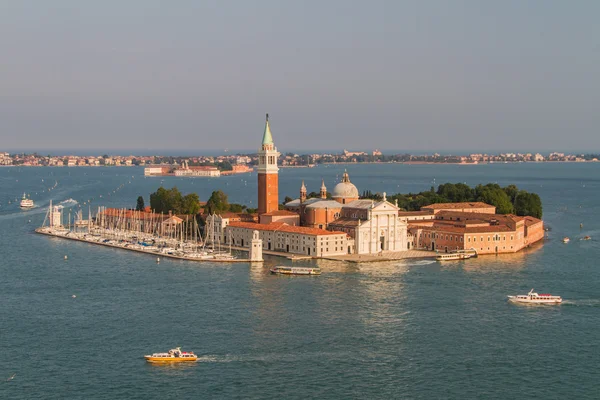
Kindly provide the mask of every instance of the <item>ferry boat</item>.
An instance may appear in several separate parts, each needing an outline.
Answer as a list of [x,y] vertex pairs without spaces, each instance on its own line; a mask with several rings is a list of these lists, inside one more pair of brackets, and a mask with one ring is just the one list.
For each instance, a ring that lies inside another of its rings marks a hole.
[[477,251],[473,248],[471,249],[457,250],[453,252],[444,254],[440,254],[436,256],[436,261],[441,261],[462,260],[477,257]]
[[529,293],[525,295],[508,296],[509,301],[513,302],[533,304],[545,304],[554,305],[562,303],[562,298],[560,296],[556,296],[549,294],[539,294],[533,291],[535,289],[531,289]]
[[34,203],[32,199],[27,198],[26,194],[24,193],[20,203],[20,207],[23,209],[33,208],[34,207]]
[[276,266],[272,268],[269,271],[273,274],[300,275],[321,275],[321,270],[317,267],[294,267],[280,266]]
[[563,243],[567,243],[571,240],[567,237],[565,237],[562,239]]
[[180,347],[176,347],[175,349],[171,349],[168,353],[154,353],[151,355],[146,355],[144,356],[147,362],[154,363],[168,363],[189,362],[193,362],[197,361],[198,356],[191,352],[182,352]]

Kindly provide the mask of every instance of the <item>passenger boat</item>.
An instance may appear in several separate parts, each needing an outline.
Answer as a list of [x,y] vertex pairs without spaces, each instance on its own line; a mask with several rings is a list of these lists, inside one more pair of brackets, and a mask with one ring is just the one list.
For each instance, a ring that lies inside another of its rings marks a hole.
[[562,299],[560,296],[556,296],[549,294],[541,294],[535,293],[532,288],[529,293],[525,295],[508,296],[509,301],[513,302],[533,304],[545,304],[554,305],[562,303]]
[[317,267],[294,267],[280,266],[276,266],[272,268],[269,271],[273,274],[300,275],[321,275],[321,270]]
[[170,363],[189,362],[193,362],[197,361],[198,356],[191,352],[182,352],[180,347],[169,350],[169,353],[154,353],[151,355],[146,355],[144,356],[147,362],[154,363]]
[[462,260],[477,257],[477,251],[474,249],[466,249],[462,250],[457,250],[453,252],[444,254],[440,254],[436,256],[436,261],[441,261]]
[[27,198],[26,194],[24,193],[20,203],[20,207],[23,209],[33,208],[34,207],[34,203],[32,199]]
[[567,243],[571,240],[567,237],[565,237],[562,239],[563,243]]

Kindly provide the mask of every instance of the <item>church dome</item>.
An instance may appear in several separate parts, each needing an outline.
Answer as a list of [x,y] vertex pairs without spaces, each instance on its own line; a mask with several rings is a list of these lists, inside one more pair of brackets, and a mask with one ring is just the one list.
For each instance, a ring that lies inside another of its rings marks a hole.
[[347,172],[344,172],[343,179],[342,177],[342,182],[338,183],[334,188],[332,192],[332,198],[337,199],[341,199],[345,198],[352,199],[358,199],[359,195],[358,190],[355,185],[350,182]]

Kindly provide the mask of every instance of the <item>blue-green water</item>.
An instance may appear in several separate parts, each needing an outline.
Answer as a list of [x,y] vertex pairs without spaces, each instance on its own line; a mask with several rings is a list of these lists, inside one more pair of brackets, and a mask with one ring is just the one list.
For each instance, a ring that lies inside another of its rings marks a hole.
[[[158,265],[152,256],[40,236],[31,232],[43,221],[45,204],[73,198],[81,204],[134,207],[138,194],[147,196],[159,186],[162,178],[144,178],[140,168],[0,168],[0,399],[235,398],[308,398],[507,399],[530,396],[549,399],[600,398],[600,266],[598,262],[600,245],[600,164],[505,164],[470,166],[405,165],[348,165],[351,180],[362,190],[401,192],[426,190],[433,184],[449,182],[516,184],[521,188],[540,193],[544,204],[544,219],[551,230],[544,244],[515,255],[486,257],[450,264],[421,261],[355,265],[319,261],[324,273],[319,277],[281,277],[268,275],[268,267],[283,260],[269,258],[265,266],[200,264],[164,259]],[[176,185],[185,193],[195,190],[205,201],[214,189],[225,189],[233,202],[255,204],[256,178],[255,174],[215,179],[163,178],[166,186]],[[309,191],[318,190],[322,177],[331,189],[345,166],[322,166],[312,169],[281,169],[279,195],[295,197],[304,178]],[[143,354],[168,350],[176,345],[200,354],[200,361],[192,365],[156,366],[145,364]],[[564,296],[565,304],[555,307],[526,307],[507,304],[506,294],[525,293],[531,288]],[[14,201],[29,192],[40,208],[23,212]],[[572,238],[568,245],[559,241],[564,235]],[[577,240],[585,235],[593,236],[591,241]]]

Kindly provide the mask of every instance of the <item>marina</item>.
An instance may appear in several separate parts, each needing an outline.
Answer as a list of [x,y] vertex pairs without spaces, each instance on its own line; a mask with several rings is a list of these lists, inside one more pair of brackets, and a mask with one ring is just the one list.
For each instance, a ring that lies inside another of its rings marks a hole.
[[[63,206],[54,206],[51,201],[43,223],[35,232],[44,235],[137,252],[157,256],[190,261],[203,261],[237,263],[249,261],[235,257],[232,252],[203,246],[203,242],[196,232],[189,237],[184,234],[183,230],[165,231],[164,221],[151,221],[143,231],[138,223],[138,230],[125,229],[126,216],[126,210],[119,210],[117,219],[107,219],[107,210],[99,208],[96,218],[92,218],[90,210],[87,220],[83,220],[81,210],[76,213],[72,224],[70,212],[67,225],[63,224]],[[193,224],[194,230],[198,227]]]

